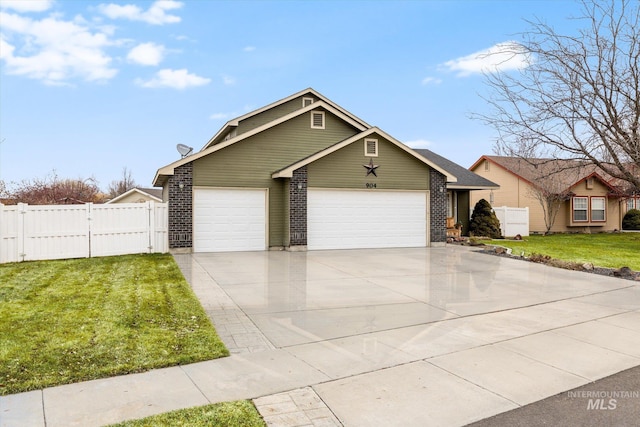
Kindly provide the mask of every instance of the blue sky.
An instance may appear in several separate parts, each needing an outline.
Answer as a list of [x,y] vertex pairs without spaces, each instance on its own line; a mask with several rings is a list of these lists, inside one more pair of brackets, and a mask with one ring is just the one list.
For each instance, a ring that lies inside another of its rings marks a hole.
[[0,0],[0,178],[6,182],[45,177],[54,170],[60,178],[96,178],[103,190],[128,167],[139,186],[150,186],[157,169],[179,158],[175,145],[181,143],[200,149],[226,121],[311,86],[357,116],[414,148],[428,148],[468,168],[480,155],[492,153],[494,130],[468,116],[487,109],[480,95],[487,92],[482,73],[500,67],[506,71],[526,66],[527,58],[481,55],[521,40],[520,33],[530,27],[524,19],[543,19],[561,32],[575,32],[575,21],[567,18],[580,14],[580,5],[573,1],[336,1],[162,1]]

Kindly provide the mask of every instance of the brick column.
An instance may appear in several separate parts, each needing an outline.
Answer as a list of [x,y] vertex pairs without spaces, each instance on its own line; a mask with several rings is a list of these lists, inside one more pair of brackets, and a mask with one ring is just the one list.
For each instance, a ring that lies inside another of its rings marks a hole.
[[170,176],[168,181],[169,189],[168,220],[168,237],[170,249],[192,248],[193,236],[193,198],[192,194],[193,176],[193,163],[189,162],[174,169],[174,176]]
[[289,228],[290,239],[289,246],[307,246],[307,168],[304,166],[293,172],[293,176],[290,180],[289,189]]
[[446,177],[438,171],[431,169],[430,172],[430,212],[431,210],[430,238],[432,243],[446,243],[446,222],[447,208]]

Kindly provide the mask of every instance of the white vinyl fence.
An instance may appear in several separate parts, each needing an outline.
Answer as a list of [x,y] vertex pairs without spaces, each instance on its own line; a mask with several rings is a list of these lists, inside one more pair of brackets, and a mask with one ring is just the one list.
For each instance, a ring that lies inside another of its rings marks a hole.
[[500,222],[501,231],[503,236],[508,237],[512,237],[518,235],[525,236],[529,235],[529,207],[521,208],[516,208],[503,206],[501,207],[492,207],[495,213]]
[[168,214],[167,203],[150,202],[142,203],[65,205],[33,205],[21,204],[9,206],[0,205],[0,263],[36,260],[78,258],[154,252],[168,252]]

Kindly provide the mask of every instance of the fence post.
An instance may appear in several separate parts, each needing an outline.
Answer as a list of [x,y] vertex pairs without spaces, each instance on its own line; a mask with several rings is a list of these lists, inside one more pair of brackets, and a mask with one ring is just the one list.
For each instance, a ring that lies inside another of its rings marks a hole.
[[17,243],[18,257],[19,261],[24,261],[26,256],[25,249],[25,217],[27,213],[28,209],[28,205],[23,203],[18,203],[17,222]]
[[155,202],[151,200],[146,202],[146,205],[148,217],[147,225],[148,241],[149,242],[148,247],[148,253],[154,253],[155,233]]

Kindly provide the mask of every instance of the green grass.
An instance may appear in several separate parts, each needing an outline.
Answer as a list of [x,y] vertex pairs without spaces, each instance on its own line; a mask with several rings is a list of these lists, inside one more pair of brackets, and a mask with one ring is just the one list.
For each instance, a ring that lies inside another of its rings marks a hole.
[[58,385],[213,359],[229,354],[171,255],[151,254],[70,260],[26,262],[0,265],[0,396]]
[[170,427],[178,426],[183,427],[208,427],[212,426],[221,427],[264,427],[266,425],[256,409],[250,401],[243,400],[241,401],[227,402],[170,412],[138,420],[129,421],[110,426],[113,427],[161,427],[165,426]]
[[598,234],[554,234],[546,236],[536,235],[525,237],[523,241],[507,240],[492,240],[491,243],[511,248],[514,254],[519,254],[524,251],[526,256],[533,254],[540,254],[563,260],[583,263],[589,262],[596,266],[612,268],[628,267],[633,270],[640,271],[640,233],[600,233]]

